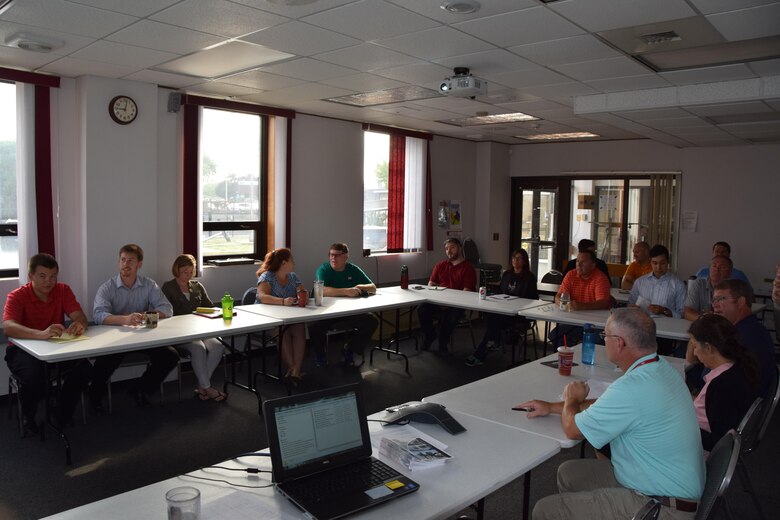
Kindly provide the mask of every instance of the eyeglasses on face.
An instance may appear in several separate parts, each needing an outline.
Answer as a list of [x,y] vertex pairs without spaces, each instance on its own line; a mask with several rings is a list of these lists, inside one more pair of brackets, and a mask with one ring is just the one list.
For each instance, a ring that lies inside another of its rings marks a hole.
[[344,255],[346,253],[340,252],[336,253],[330,252],[329,255],[330,258],[338,258]]
[[737,299],[733,297],[723,296],[713,297],[712,302],[713,304],[718,303],[729,300],[735,301]]
[[605,331],[601,331],[600,333],[599,331],[599,336],[602,341],[605,341],[607,337],[621,338],[620,336],[611,334],[607,334]]

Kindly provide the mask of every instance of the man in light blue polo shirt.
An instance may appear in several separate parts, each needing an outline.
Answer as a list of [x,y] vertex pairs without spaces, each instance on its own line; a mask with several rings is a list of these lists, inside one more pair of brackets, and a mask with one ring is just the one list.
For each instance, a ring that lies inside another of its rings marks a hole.
[[537,417],[555,413],[560,414],[563,431],[569,439],[587,440],[598,450],[609,444],[612,460],[582,459],[567,461],[558,468],[559,495],[548,496],[536,503],[533,519],[556,519],[631,518],[652,496],[662,503],[660,519],[692,519],[705,482],[705,469],[694,407],[681,375],[656,353],[655,325],[652,319],[639,309],[616,309],[606,324],[604,335],[607,358],[625,373],[597,400],[587,400],[588,386],[582,381],[571,382],[563,391],[564,402],[554,403],[535,400],[519,405],[529,409],[528,417]]

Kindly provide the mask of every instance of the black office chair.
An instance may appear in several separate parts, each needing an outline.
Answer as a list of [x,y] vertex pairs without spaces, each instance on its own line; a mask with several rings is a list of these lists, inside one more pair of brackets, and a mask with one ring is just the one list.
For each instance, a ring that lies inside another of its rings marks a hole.
[[[706,479],[703,493],[700,499],[694,520],[704,520],[710,517],[711,513],[725,493],[729,486],[737,464],[741,450],[741,437],[735,430],[731,430],[720,439],[711,452],[706,462]],[[731,517],[728,507],[724,502],[728,518]]]
[[542,283],[558,284],[559,285],[562,283],[564,275],[559,271],[555,270],[551,270],[542,277],[541,282]]
[[463,252],[464,258],[470,262],[479,272],[479,286],[487,286],[488,283],[498,281],[500,278],[502,267],[500,264],[490,263],[483,263],[479,253],[478,249],[474,240],[467,237],[463,243]]

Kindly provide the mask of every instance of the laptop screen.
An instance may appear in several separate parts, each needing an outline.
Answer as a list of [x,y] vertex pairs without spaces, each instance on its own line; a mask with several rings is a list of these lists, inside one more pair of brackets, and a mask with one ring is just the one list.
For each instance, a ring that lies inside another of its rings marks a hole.
[[359,386],[355,384],[304,394],[296,395],[264,402],[264,412],[274,472],[274,480],[278,482],[309,474],[370,455],[371,449]]

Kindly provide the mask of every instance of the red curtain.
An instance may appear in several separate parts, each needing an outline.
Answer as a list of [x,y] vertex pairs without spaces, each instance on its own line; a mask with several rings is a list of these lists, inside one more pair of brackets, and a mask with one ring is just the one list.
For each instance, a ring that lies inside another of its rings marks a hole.
[[390,148],[388,174],[388,205],[387,228],[387,253],[402,252],[404,244],[404,204],[405,182],[405,149],[406,137],[395,134],[390,134]]
[[48,86],[35,85],[35,127],[34,131],[35,139],[34,147],[35,151],[35,181],[36,211],[38,235],[38,252],[55,255],[54,225],[52,187],[51,146],[50,91]]
[[199,227],[197,203],[198,199],[199,181],[199,107],[195,105],[183,105],[184,117],[183,182],[183,210],[182,214],[183,250],[197,258],[199,253]]

